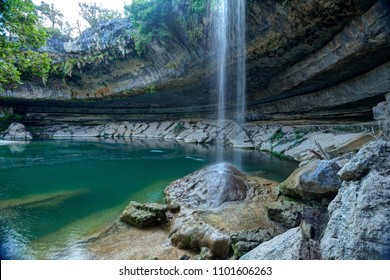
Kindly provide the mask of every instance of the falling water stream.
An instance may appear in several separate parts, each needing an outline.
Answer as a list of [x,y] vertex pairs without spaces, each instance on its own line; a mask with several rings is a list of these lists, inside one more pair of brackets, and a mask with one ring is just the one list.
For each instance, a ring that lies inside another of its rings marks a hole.
[[[225,127],[227,118],[232,118],[240,125],[244,124],[245,118],[246,64],[246,29],[245,0],[216,0],[213,16],[214,20],[213,40],[214,44],[214,53],[216,53],[216,70],[217,75],[216,80],[218,99],[217,117],[219,127]],[[223,144],[224,130],[219,135],[219,161],[223,161]],[[235,163],[239,168],[242,161],[238,158]]]

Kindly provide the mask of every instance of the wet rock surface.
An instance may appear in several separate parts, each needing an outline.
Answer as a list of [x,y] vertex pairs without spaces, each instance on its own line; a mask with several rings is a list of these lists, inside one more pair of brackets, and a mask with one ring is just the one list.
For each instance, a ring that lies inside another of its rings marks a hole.
[[241,171],[230,165],[222,163],[196,172],[189,175],[170,184],[165,191],[168,204],[178,204],[186,208],[196,208],[205,205],[211,208],[220,206],[222,203],[232,201],[242,201],[246,199],[249,186],[247,184],[245,178],[247,177]]
[[[195,172],[170,184],[165,191],[168,205],[173,204],[180,205],[180,212],[173,220],[170,235],[172,243],[179,248],[199,251],[203,248],[208,248],[215,258],[226,258],[232,254],[239,256],[246,252],[263,241],[278,233],[280,229],[272,224],[267,218],[265,205],[277,199],[276,183],[261,178],[249,177],[230,165],[224,164],[219,164]],[[258,232],[259,236],[255,237]]]

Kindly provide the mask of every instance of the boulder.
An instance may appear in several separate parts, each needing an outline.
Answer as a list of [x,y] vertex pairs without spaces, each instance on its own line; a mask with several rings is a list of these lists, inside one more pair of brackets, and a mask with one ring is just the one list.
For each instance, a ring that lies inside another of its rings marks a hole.
[[174,127],[173,126],[174,122],[166,121],[165,122],[161,122],[155,132],[155,137],[158,137],[163,138],[171,129],[172,131]]
[[12,123],[8,128],[3,134],[4,136],[2,137],[6,140],[30,140],[33,138],[32,137],[31,133],[27,131],[24,125],[20,123]]
[[183,141],[187,143],[203,143],[207,138],[208,140],[209,134],[206,132],[208,131],[201,130],[197,130],[195,131],[184,138]]
[[[263,241],[275,236],[278,232],[268,220],[265,207],[267,203],[276,201],[278,192],[276,187],[277,183],[265,179],[247,176],[233,166],[224,163],[202,169],[170,184],[165,191],[168,205],[180,205],[181,211],[172,222],[171,229],[171,241],[176,247],[200,251],[204,248],[208,248],[212,257],[224,259],[232,253],[232,246],[237,257],[256,246]],[[261,236],[255,237],[255,231]]]
[[271,239],[275,234],[269,229],[256,229],[253,230],[240,231],[231,235],[233,252],[234,254],[234,258],[239,258],[246,253],[252,250],[262,243]]
[[268,216],[271,220],[276,222],[289,229],[299,226],[301,222],[303,209],[302,205],[296,203],[282,202],[278,201],[278,202],[271,204],[268,208]]
[[377,106],[373,108],[373,112],[375,120],[377,120],[385,137],[389,140],[390,140],[390,94],[389,92],[386,96],[386,101],[381,103]]
[[301,227],[297,227],[277,236],[270,240],[261,244],[253,250],[242,256],[239,260],[307,260],[320,259],[319,243],[306,235],[306,230]]
[[146,137],[149,138],[153,138],[157,137],[157,131],[160,125],[160,123],[154,122],[149,124],[147,129],[141,133]]
[[334,196],[342,185],[337,173],[341,169],[334,161],[328,160],[323,160],[321,161],[314,161],[298,169],[285,181],[279,185],[281,191],[284,195],[294,197],[302,198],[308,200],[322,198],[328,196]]
[[127,130],[125,125],[123,124],[121,124],[118,128],[115,134],[114,133],[114,137],[124,137]]
[[[325,152],[334,156],[347,153],[352,151],[354,152],[358,150],[373,139],[371,135],[365,132],[357,133],[333,132],[332,134],[319,131],[310,132],[306,134],[301,132],[298,127],[293,138],[295,138],[301,134],[302,135],[302,139],[298,141],[292,141],[296,144],[285,152],[286,155],[291,157],[298,161],[313,160],[315,157],[311,150],[318,152],[320,152],[317,146],[316,142],[319,143]],[[309,131],[316,128],[308,127]]]
[[209,207],[217,207],[223,203],[229,201],[242,201],[246,198],[248,187],[246,181],[247,176],[236,168],[226,163],[221,163],[195,172],[183,178],[173,182],[169,185],[165,191],[168,204],[178,204],[183,207],[192,208],[197,207],[202,204],[206,205]]
[[287,230],[298,226],[304,224],[310,225],[311,231],[311,235],[308,234],[309,237],[316,240],[319,240],[325,228],[328,221],[327,210],[325,206],[318,205],[318,203],[311,205],[300,202],[283,201],[283,198],[279,198],[277,202],[271,203],[268,207],[268,216],[270,220],[275,222],[279,225],[283,227]]
[[97,127],[70,127],[72,137],[99,137],[100,133],[100,132],[98,125]]
[[230,250],[231,240],[229,235],[197,218],[190,215],[182,215],[174,220],[172,228],[171,227],[170,237],[172,244],[180,249],[189,249],[199,251],[205,247],[209,249],[214,256],[224,258],[228,256]]
[[329,214],[329,220],[321,241],[321,246],[322,254],[324,259],[346,259],[350,260],[361,259],[390,259],[390,195],[390,143],[383,141],[375,141],[360,150],[339,173],[341,178],[344,180],[337,196],[330,204],[328,208]]
[[143,204],[133,201],[125,208],[121,215],[120,219],[124,222],[134,226],[139,227],[156,226],[165,223],[167,220],[166,213],[168,209],[167,205],[160,204],[156,203]]
[[226,138],[229,143],[233,145],[233,147],[240,148],[254,148],[253,142],[252,142],[247,133],[240,125],[233,121],[227,121],[223,131],[226,134]]
[[380,141],[376,141],[366,146],[362,149],[340,170],[338,174],[343,181],[359,180],[360,179],[367,174],[372,170],[375,170],[385,172],[390,169],[389,159],[390,149],[389,142]]

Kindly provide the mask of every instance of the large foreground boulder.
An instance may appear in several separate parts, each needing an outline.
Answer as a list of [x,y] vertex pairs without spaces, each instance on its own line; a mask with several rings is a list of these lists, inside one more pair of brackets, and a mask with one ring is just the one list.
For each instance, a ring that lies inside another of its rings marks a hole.
[[[251,177],[244,174],[236,168],[227,164],[218,164],[195,172],[170,184],[165,191],[168,205],[180,205],[180,211],[171,222],[170,237],[171,243],[181,249],[188,249],[199,252],[207,250],[207,258],[211,257],[225,259],[234,253],[236,257],[241,255],[264,241],[268,240],[281,232],[278,227],[269,221],[266,208],[268,204],[277,200],[278,194],[277,183],[272,181],[256,177]],[[257,231],[261,236],[255,236]]]
[[168,203],[171,204],[179,204],[184,207],[192,208],[197,207],[203,204],[212,207],[217,207],[223,203],[229,201],[242,201],[246,198],[248,189],[246,181],[245,182],[247,176],[233,166],[223,163],[221,163],[195,172],[185,177],[170,184],[165,191]]
[[328,207],[330,219],[323,236],[321,240],[321,245],[322,255],[324,259],[390,259],[390,253],[390,142],[380,141],[376,141],[361,149],[351,161],[340,170],[339,175],[344,181],[338,194]]

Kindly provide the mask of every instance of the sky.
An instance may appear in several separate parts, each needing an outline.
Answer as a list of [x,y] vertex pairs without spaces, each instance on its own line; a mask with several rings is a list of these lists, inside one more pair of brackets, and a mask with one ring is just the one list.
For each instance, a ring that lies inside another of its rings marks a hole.
[[[78,2],[82,2],[93,3],[95,2],[105,8],[112,10],[117,10],[123,13],[123,7],[125,2],[126,5],[131,3],[131,0],[43,0],[45,2],[49,4],[54,4],[55,8],[59,10],[63,13],[64,17],[64,21],[68,21],[69,23],[74,24],[79,17],[78,12]],[[34,4],[40,4],[42,0],[34,0],[33,0]]]

